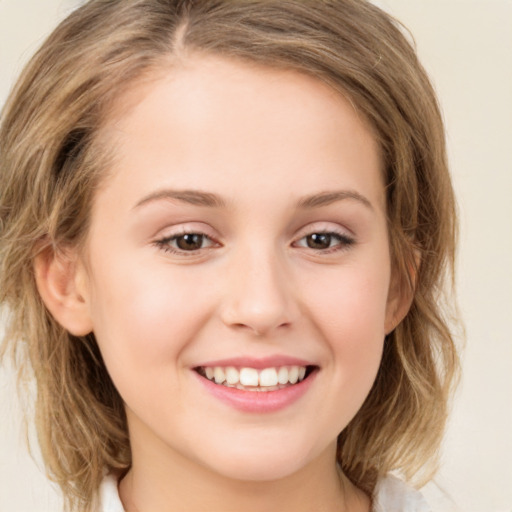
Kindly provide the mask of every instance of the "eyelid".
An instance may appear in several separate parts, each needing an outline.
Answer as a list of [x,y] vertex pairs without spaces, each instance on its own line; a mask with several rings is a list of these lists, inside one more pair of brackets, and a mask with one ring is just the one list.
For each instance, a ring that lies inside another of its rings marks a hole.
[[355,240],[347,235],[333,231],[322,231],[316,230],[301,237],[295,240],[294,245],[312,235],[316,234],[321,235],[328,235],[339,240],[342,243],[346,245],[354,244]]
[[348,238],[355,239],[355,233],[348,228],[332,222],[314,222],[305,226],[298,231],[297,237],[295,237],[296,240],[304,237],[310,234],[319,233],[329,233],[336,234]]
[[154,240],[159,239],[168,239],[189,234],[202,234],[212,239],[216,239],[215,231],[207,224],[203,222],[192,222],[186,221],[172,225],[168,225],[162,228],[152,237]]
[[[352,231],[347,228],[344,228],[336,224],[330,223],[318,222],[309,225],[301,229],[299,233],[292,243],[292,245],[315,253],[327,255],[327,254],[345,251],[351,246],[356,243],[356,238]],[[325,234],[335,236],[339,241],[339,243],[332,247],[321,249],[317,249],[297,244],[312,234]]]
[[[196,256],[213,247],[217,247],[222,246],[216,237],[208,232],[213,231],[202,223],[189,223],[187,224],[183,224],[162,230],[163,233],[154,237],[152,244],[160,250],[179,256]],[[170,242],[186,235],[199,235],[210,241],[209,246],[193,250],[185,250],[174,247],[170,244]]]

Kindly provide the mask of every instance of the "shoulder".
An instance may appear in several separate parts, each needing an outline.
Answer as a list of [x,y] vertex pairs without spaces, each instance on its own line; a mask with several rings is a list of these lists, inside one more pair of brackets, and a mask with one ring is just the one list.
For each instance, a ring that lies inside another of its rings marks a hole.
[[456,512],[456,508],[448,496],[438,487],[434,484],[430,484],[420,492],[395,476],[388,475],[377,483],[374,493],[374,508],[372,512]]

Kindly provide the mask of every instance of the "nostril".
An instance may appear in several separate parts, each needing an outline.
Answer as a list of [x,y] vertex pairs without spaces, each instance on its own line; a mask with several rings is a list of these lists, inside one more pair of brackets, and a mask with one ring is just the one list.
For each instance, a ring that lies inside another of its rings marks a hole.
[[263,322],[259,322],[253,321],[254,322],[240,323],[232,323],[231,327],[237,330],[244,331],[253,335],[254,336],[259,338],[266,335],[269,332],[278,329],[288,328],[291,324],[290,322],[272,323],[269,322],[267,325],[263,325]]

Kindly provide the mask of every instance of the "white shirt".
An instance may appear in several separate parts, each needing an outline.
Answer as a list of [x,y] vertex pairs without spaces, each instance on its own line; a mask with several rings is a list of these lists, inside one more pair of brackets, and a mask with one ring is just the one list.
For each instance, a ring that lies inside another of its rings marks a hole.
[[[388,476],[378,482],[374,495],[374,504],[372,512],[445,512],[441,510],[432,510],[427,503],[422,494],[394,476]],[[99,512],[125,512],[119,496],[117,484],[117,478],[113,475],[107,475],[104,479],[100,487],[100,502],[101,504]]]
[[429,506],[420,492],[412,488],[401,480],[393,476],[389,475],[378,482],[374,492],[374,500],[372,512],[434,512]]

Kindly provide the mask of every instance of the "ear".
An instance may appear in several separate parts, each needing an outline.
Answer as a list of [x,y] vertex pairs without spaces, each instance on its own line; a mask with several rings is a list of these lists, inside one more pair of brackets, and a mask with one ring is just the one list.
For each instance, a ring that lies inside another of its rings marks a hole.
[[86,270],[83,264],[79,259],[76,251],[67,250],[62,252],[49,247],[37,255],[34,261],[34,268],[37,288],[42,299],[51,314],[59,324],[72,334],[76,336],[83,336],[92,332],[92,322],[90,317],[89,304],[87,300],[87,279]]
[[410,309],[415,293],[417,276],[420,263],[420,256],[419,251],[414,250],[414,263],[410,263],[407,270],[408,275],[404,276],[395,268],[392,273],[386,308],[385,329],[386,335],[390,334],[400,323],[405,317]]

